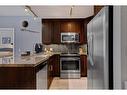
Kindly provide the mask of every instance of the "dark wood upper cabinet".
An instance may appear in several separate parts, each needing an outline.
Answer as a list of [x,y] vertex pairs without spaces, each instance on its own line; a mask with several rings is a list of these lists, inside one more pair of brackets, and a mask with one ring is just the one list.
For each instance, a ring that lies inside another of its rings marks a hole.
[[81,22],[79,21],[72,20],[74,21],[70,20],[72,21],[68,20],[66,21],[62,21],[60,26],[61,32],[73,32],[80,33],[81,31]]
[[79,45],[80,44],[87,44],[87,26],[88,22],[92,19],[92,16],[84,19],[43,19],[42,22],[43,26],[42,31],[42,40],[43,44],[61,44],[61,32],[72,32],[79,33],[80,41]]
[[52,42],[52,32],[53,26],[51,21],[43,21],[42,24],[42,40],[43,44],[51,44]]
[[96,6],[98,5],[94,6],[94,15],[95,15],[105,6],[100,5]]
[[83,44],[83,39],[84,41],[83,36],[84,38],[83,34],[84,35],[82,32],[84,31],[83,20],[78,19],[75,19],[71,20],[65,20],[61,21],[60,30],[62,32],[70,32],[79,33],[80,40],[80,44]]
[[58,21],[53,21],[53,31],[51,32],[53,32],[52,36],[53,42],[51,43],[56,44],[60,44],[61,43],[60,38],[61,40],[60,31],[60,22]]
[[55,20],[49,20],[45,19],[43,20],[42,21],[42,27],[43,25],[42,30],[42,40],[43,44],[60,44],[60,22]]

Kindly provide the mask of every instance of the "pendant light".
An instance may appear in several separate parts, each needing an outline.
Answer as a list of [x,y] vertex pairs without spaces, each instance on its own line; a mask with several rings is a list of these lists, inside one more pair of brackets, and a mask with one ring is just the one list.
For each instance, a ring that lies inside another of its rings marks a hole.
[[70,11],[69,15],[70,14],[71,17],[73,13],[74,4],[73,6],[72,4]]
[[28,12],[29,11],[34,15],[34,19],[38,17],[35,13],[31,8],[30,6],[25,6],[25,11]]

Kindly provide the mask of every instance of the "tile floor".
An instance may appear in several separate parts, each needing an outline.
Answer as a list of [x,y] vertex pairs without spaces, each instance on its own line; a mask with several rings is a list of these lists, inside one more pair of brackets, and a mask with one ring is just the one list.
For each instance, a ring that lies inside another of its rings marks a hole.
[[52,82],[51,87],[50,85],[50,89],[55,89],[56,90],[60,89],[67,90],[67,89],[74,90],[72,89],[82,90],[87,89],[87,78],[85,77],[83,77],[79,79],[60,79],[59,77],[55,77]]

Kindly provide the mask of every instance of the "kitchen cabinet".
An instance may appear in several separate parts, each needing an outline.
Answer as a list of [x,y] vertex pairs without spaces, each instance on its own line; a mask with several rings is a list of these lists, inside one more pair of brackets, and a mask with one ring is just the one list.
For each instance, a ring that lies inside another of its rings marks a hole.
[[105,6],[100,5],[96,6],[98,5],[94,6],[94,15],[95,15]]
[[6,67],[0,67],[0,77],[1,75],[0,80],[0,89],[36,89],[36,72],[34,67],[24,67],[26,66],[22,67],[20,67],[16,66],[18,67],[14,67],[12,66],[8,67],[4,66]]
[[87,77],[87,56],[86,55],[82,55],[80,56],[81,68],[81,77]]
[[80,33],[82,31],[81,26],[81,21],[79,20],[80,21],[74,20],[65,20],[61,21],[60,29],[62,29],[59,31],[64,32],[71,32]]
[[48,88],[49,88],[52,82],[54,76],[55,77],[59,77],[60,75],[60,65],[59,67],[60,63],[59,65],[60,57],[58,54],[56,54],[54,55],[49,58],[48,69]]
[[43,27],[42,28],[42,40],[43,44],[61,44],[61,32],[72,32],[79,33],[80,41],[79,45],[80,44],[87,44],[87,25],[89,21],[94,17],[92,16],[87,18],[81,19],[43,19],[42,22]]
[[48,74],[48,90],[52,82],[53,78],[53,56],[51,56],[48,61],[48,72],[47,70]]
[[51,44],[52,42],[52,28],[53,30],[52,22],[47,20],[46,20],[42,22],[42,40],[43,44]]
[[56,20],[52,22],[53,24],[52,39],[53,39],[52,42],[54,44],[60,44],[61,42],[60,27],[60,21],[56,21]]
[[[21,65],[20,63],[18,64],[6,64],[6,66],[0,67],[0,89],[47,89],[47,61],[43,62],[40,62],[42,63],[35,65],[29,64],[25,64]],[[9,66],[10,65],[12,66]]]
[[85,23],[86,23],[85,19],[83,22],[80,23],[82,23],[80,35],[80,44],[87,44],[87,28]]
[[60,22],[56,20],[51,20],[45,19],[43,20],[42,21],[42,40],[43,44],[48,44],[46,45],[51,44],[60,44]]
[[67,32],[65,33],[70,32],[79,33],[79,41],[82,45],[82,42],[81,42],[83,38],[83,35],[85,34],[82,33],[84,29],[83,22],[82,20],[78,20],[74,19],[72,20],[62,20],[61,23],[60,28],[60,32]]
[[53,54],[53,60],[54,58],[53,63],[53,76],[56,77],[60,77],[60,55],[59,54],[55,54],[54,56]]

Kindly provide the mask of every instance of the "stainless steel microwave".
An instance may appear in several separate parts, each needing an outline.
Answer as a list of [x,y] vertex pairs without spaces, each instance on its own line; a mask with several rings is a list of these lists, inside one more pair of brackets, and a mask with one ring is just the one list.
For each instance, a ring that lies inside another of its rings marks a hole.
[[70,32],[66,33],[61,33],[61,43],[79,43],[79,33],[75,33]]

